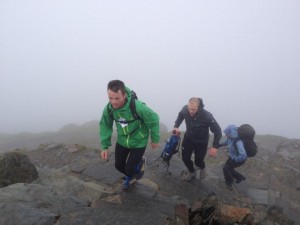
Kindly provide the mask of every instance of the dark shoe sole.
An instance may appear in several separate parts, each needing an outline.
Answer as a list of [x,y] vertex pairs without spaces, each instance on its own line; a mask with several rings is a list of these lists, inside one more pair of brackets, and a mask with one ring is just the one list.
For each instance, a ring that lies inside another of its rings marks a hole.
[[235,183],[240,183],[245,180],[247,179],[245,177],[241,179],[237,179]]
[[143,177],[144,173],[144,171],[139,172],[141,173],[135,175],[136,180],[137,179],[141,179]]
[[[186,175],[183,179],[184,181],[189,182],[195,179],[196,178],[196,174],[190,176],[188,175]],[[188,177],[187,178],[187,176],[188,176]]]
[[131,185],[127,188],[123,188],[123,190],[122,188],[123,192],[128,192],[132,190],[133,185]]

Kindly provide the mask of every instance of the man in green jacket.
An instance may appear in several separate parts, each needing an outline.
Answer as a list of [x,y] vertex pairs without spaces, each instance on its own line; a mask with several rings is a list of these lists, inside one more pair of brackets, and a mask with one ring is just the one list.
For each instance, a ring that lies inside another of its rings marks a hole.
[[[132,99],[132,93],[129,88],[125,87],[124,83],[119,80],[113,80],[108,83],[107,90],[109,102],[104,108],[102,116],[99,123],[100,127],[101,157],[107,160],[108,158],[108,149],[111,145],[111,138],[113,130],[113,124],[114,120],[117,130],[117,140],[115,148],[115,168],[126,176],[123,186],[123,191],[127,191],[131,190],[133,181],[142,177],[144,173],[145,159],[143,156],[150,136],[151,142],[151,146],[153,149],[159,146],[159,141],[160,137],[159,132],[159,116],[144,103],[136,99]],[[137,115],[135,116],[130,105],[131,101],[133,101]]]

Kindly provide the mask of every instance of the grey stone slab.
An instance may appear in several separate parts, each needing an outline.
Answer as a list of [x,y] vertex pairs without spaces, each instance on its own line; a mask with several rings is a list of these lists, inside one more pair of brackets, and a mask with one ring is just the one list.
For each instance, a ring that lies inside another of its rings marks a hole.
[[279,191],[272,190],[268,190],[268,204],[269,206],[276,205],[281,196],[281,195]]
[[268,202],[269,197],[268,190],[260,189],[248,189],[248,193],[249,197],[251,200],[253,204],[259,204],[268,205],[269,201]]

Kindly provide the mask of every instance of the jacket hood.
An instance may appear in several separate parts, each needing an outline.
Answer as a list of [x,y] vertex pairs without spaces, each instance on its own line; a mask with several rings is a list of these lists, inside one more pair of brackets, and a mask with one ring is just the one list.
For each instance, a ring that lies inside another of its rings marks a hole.
[[125,87],[125,91],[127,95],[127,100],[126,104],[129,103],[132,97],[131,89],[130,89],[127,87]]
[[127,95],[127,97],[131,97],[131,90],[129,88],[125,86],[125,91]]
[[237,138],[238,136],[237,127],[234,125],[228,125],[226,129],[225,128],[224,132],[229,138]]

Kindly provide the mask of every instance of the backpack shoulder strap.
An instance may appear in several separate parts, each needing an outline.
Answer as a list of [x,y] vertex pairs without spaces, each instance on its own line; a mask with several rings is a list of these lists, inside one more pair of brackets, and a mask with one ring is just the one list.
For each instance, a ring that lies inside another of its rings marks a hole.
[[130,104],[129,106],[132,114],[135,120],[141,120],[141,118],[138,114],[136,108],[136,103],[134,98],[131,98]]

